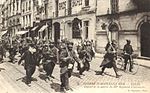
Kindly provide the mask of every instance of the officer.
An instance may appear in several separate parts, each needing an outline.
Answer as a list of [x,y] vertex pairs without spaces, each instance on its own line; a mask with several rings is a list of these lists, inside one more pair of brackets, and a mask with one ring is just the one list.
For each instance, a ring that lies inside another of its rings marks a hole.
[[75,61],[78,63],[80,63],[81,62],[77,56],[74,50],[73,49],[73,42],[68,42],[66,47],[64,44],[61,48],[60,54],[59,58],[60,56],[60,65],[61,71],[60,69],[61,76],[60,74],[61,82],[61,89],[64,90],[64,89],[69,90],[70,89],[69,84],[69,79],[71,76],[73,69]]
[[126,40],[127,42],[124,46],[123,50],[124,54],[124,61],[125,63],[124,68],[124,72],[126,69],[127,63],[129,60],[130,66],[129,71],[132,72],[133,64],[132,59],[133,49],[131,44],[130,46],[131,41],[130,40]]
[[103,75],[105,68],[113,68],[116,75],[116,78],[120,78],[118,77],[122,76],[117,73],[116,60],[117,54],[116,56],[117,50],[117,45],[116,47],[117,42],[114,40],[112,40],[112,43],[108,43],[106,46],[105,51],[106,49],[106,55],[105,53],[104,59],[101,64],[100,67],[102,67],[102,70],[101,75]]
[[22,56],[18,63],[18,65],[20,65],[22,60],[25,60],[25,64],[24,67],[26,71],[26,81],[24,82],[28,85],[31,84],[31,78],[35,71],[37,63],[36,61],[36,57],[35,53],[36,55],[36,50],[34,46],[35,45],[31,43],[30,45],[29,43],[29,47],[27,51],[25,51],[25,52]]

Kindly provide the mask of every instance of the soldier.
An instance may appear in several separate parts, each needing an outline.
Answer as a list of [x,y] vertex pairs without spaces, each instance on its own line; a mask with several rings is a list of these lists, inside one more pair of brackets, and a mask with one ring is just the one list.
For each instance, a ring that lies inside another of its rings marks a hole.
[[46,46],[46,51],[44,51],[43,56],[43,67],[46,72],[47,77],[49,80],[49,76],[53,78],[54,78],[52,75],[53,70],[57,61],[58,50],[57,49],[54,45],[54,42],[52,41],[51,40],[49,46]]
[[104,57],[104,59],[101,64],[100,67],[102,67],[102,69],[101,76],[104,72],[105,68],[112,68],[112,66],[116,75],[116,78],[120,78],[118,77],[122,76],[117,73],[116,61],[115,61],[117,56],[116,53],[117,53],[117,49],[116,44],[117,42],[114,40],[113,39],[111,44],[109,43],[107,44],[105,49],[107,52]]
[[82,68],[81,67],[79,71],[80,75],[83,75],[83,73],[86,69],[88,71],[90,67],[90,63],[89,63],[91,60],[91,56],[86,50],[82,50],[79,54],[79,58],[81,59],[83,63],[83,67]]
[[9,55],[10,53],[9,58],[10,58],[10,62],[14,63],[15,56],[17,52],[17,45],[15,41],[13,41],[13,43],[9,49]]
[[91,56],[92,59],[95,55],[95,52],[93,46],[92,47],[92,42],[88,41],[86,41],[86,45],[85,48],[88,53],[89,51],[89,53]]
[[0,43],[0,62],[2,62],[3,58],[4,55],[5,57],[5,51],[1,40]]
[[37,63],[36,60],[36,54],[35,56],[36,52],[36,49],[34,48],[34,44],[29,44],[29,48],[28,49],[22,56],[18,63],[18,65],[20,65],[22,60],[25,60],[25,64],[24,67],[26,71],[26,79],[25,83],[28,85],[31,84],[31,78],[35,71]]
[[69,86],[69,79],[71,76],[73,69],[75,61],[79,63],[80,63],[80,61],[77,57],[75,53],[76,52],[72,50],[73,48],[73,43],[71,42],[70,41],[67,45],[67,47],[64,45],[61,46],[60,57],[60,65],[61,71],[60,69],[61,76],[60,74],[61,82],[61,90],[65,90],[63,89],[69,90],[70,89]]
[[[86,44],[84,45],[83,51],[85,51],[85,52],[83,52],[84,54],[83,58],[84,58],[84,61],[85,63],[84,64],[85,64],[85,70],[89,71],[90,68],[90,62],[92,61],[92,57],[94,57],[94,53],[92,49],[91,42],[90,41],[86,41]],[[82,53],[81,53],[82,54]],[[85,58],[84,57],[85,57]]]
[[124,72],[126,69],[127,63],[129,60],[130,66],[129,71],[132,72],[133,65],[132,61],[132,57],[133,51],[132,45],[130,45],[131,41],[130,40],[126,40],[127,42],[128,43],[124,45],[124,50],[123,48],[124,56],[124,61],[125,63],[124,68]]

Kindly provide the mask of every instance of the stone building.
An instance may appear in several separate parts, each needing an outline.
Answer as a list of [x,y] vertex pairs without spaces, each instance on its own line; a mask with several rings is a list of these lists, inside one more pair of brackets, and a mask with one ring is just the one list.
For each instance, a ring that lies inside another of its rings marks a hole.
[[126,39],[130,39],[135,52],[136,53],[140,56],[143,57],[150,57],[150,48],[149,50],[150,44],[150,32],[149,34],[150,26],[150,22],[149,24],[150,16],[150,1],[148,0],[97,0],[96,22],[96,42],[97,40],[96,46],[96,50],[99,52],[104,52],[104,48],[108,40],[106,39],[108,38],[117,40],[119,49],[123,49],[124,44],[126,43]]
[[56,42],[62,39],[66,38],[71,39],[76,42],[81,40],[82,39],[95,39],[95,24],[96,19],[95,15],[96,11],[96,0],[52,0],[52,5],[54,5],[52,10],[53,16],[53,25],[52,29],[53,33],[52,32],[52,37],[54,40]]
[[21,14],[21,0],[9,0],[5,1],[7,2],[7,9],[8,13],[7,16],[8,14],[7,23],[8,32],[11,37],[15,36],[17,32],[21,30],[21,20],[20,22]]

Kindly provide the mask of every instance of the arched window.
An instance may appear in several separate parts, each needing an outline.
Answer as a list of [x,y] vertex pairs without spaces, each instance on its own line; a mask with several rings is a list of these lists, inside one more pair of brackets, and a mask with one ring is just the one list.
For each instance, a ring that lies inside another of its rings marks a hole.
[[114,22],[112,22],[109,26],[108,28],[110,32],[110,38],[111,40],[115,40],[118,41],[118,33],[119,29],[118,25]]
[[109,28],[109,31],[113,32],[114,31],[118,31],[119,29],[117,24],[115,23],[111,23],[108,28]]
[[72,22],[72,37],[75,38],[81,38],[81,33],[82,21],[80,19],[76,18],[74,18],[74,20]]

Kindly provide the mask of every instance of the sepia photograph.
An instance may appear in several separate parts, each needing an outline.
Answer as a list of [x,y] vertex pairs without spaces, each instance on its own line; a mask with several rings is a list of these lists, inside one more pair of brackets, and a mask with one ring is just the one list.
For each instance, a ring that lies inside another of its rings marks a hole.
[[0,93],[150,93],[150,0],[0,0]]

